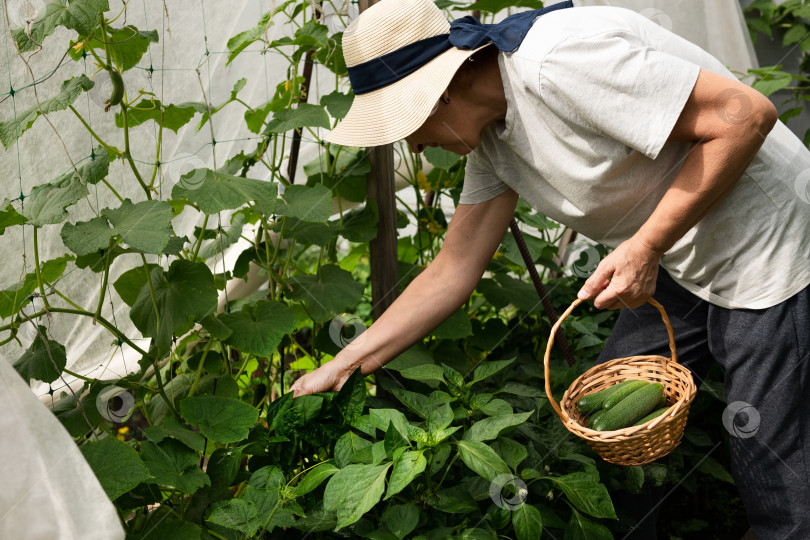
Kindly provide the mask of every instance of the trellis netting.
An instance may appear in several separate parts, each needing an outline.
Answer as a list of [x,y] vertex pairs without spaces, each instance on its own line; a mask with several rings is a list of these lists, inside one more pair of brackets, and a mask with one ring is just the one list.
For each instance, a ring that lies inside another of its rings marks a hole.
[[[219,169],[230,156],[254,150],[263,137],[246,127],[245,110],[270,102],[279,83],[292,78],[287,60],[265,44],[292,34],[314,13],[334,34],[358,14],[356,2],[303,2],[298,22],[270,15],[284,2],[272,0],[108,0],[54,0],[3,0],[0,100],[0,169],[4,173],[0,195],[0,251],[5,255],[0,270],[0,326],[8,324],[20,301],[24,318],[44,308],[36,286],[35,260],[42,261],[46,295],[54,304],[70,309],[70,301],[82,307],[96,306],[104,289],[98,320],[64,313],[21,324],[13,340],[6,332],[0,333],[0,403],[4,405],[0,425],[0,452],[5,493],[0,498],[0,538],[115,538],[117,516],[68,436],[45,408],[36,409],[34,395],[50,407],[85,378],[114,381],[137,369],[140,355],[134,347],[149,347],[129,317],[130,307],[112,285],[129,266],[112,264],[108,278],[79,266],[60,235],[64,208],[47,208],[51,221],[10,227],[14,213],[25,213],[27,201],[38,185],[72,183],[73,167],[86,167],[101,161],[99,138],[119,148],[131,147],[131,158],[143,178],[136,178],[125,159],[110,160],[108,177],[121,199],[142,200],[141,181],[156,185],[156,199],[166,200],[186,172],[201,168]],[[737,2],[729,0],[673,8],[669,2],[633,0],[611,2],[582,0],[577,5],[604,4],[628,6],[698,43],[742,73],[756,64]],[[115,83],[88,52],[73,46],[77,28],[98,23],[70,10],[86,6],[93,11],[106,4],[112,25],[111,43],[128,43],[120,59],[130,101],[142,88],[144,100],[156,99],[167,106],[164,129],[146,118],[129,127],[129,141],[122,140],[121,118],[107,105]],[[64,347],[67,372],[48,384],[30,380],[32,393],[24,398],[11,366],[42,333]],[[70,212],[70,222],[88,221],[121,204],[114,192],[101,181],[87,183]],[[201,245],[216,255],[208,261],[214,274],[230,271],[246,240],[238,241],[223,251],[211,240]],[[310,87],[310,103],[335,90],[335,76],[316,63]],[[202,214],[182,210],[170,223],[178,237],[196,238],[195,227],[201,227]],[[50,17],[53,34],[20,53],[11,35],[27,32],[36,38],[35,26]],[[298,168],[316,158],[323,148],[305,131]],[[110,393],[96,402],[104,414],[127,414]],[[262,284],[258,276],[237,291],[232,288],[220,292],[220,307],[230,294],[244,295]],[[227,210],[211,216],[209,228],[228,229],[231,215]],[[64,521],[37,522],[36,509],[66,516]],[[267,168],[260,163],[246,173],[250,178],[267,179]],[[110,333],[103,321],[107,321],[131,340],[131,345]],[[145,255],[147,261],[168,267],[166,256]],[[243,40],[247,44],[237,57],[232,54]],[[95,84],[85,92],[80,87],[90,80]],[[324,134],[322,128],[312,128],[316,137]],[[209,118],[208,112],[225,104]],[[73,87],[62,87],[71,78]]]

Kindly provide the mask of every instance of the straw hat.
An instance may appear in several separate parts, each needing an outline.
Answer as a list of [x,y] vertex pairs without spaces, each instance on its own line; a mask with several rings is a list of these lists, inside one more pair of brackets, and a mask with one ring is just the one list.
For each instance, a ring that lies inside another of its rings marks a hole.
[[[425,121],[463,62],[478,50],[463,50],[452,47],[412,73],[387,86],[356,96],[348,114],[324,139],[329,142],[349,146],[374,146],[387,144],[402,139],[417,130]],[[352,67],[389,53],[417,41],[449,32],[450,24],[441,10],[430,0],[382,0],[365,11],[347,27],[343,37],[343,49],[346,66]]]

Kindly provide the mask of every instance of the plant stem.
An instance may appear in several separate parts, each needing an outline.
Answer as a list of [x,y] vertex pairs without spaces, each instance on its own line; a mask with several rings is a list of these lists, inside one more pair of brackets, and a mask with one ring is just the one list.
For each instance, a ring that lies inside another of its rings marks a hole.
[[[107,320],[103,317],[99,316],[96,320],[103,326],[123,342],[128,344],[140,354],[145,357],[150,359],[153,357],[135,344]],[[71,314],[84,316],[93,318],[95,314],[85,310],[77,309],[59,308],[53,307],[49,309],[50,312]],[[39,314],[40,317],[44,312],[44,311]]]
[[114,240],[111,238],[109,242],[106,256],[105,260],[105,264],[101,288],[99,296],[99,299],[94,319],[98,317],[101,313],[102,308],[107,286],[109,272],[110,262],[110,254],[114,244]]
[[45,293],[43,281],[41,275],[41,267],[39,258],[38,247],[38,229],[35,225],[33,235],[34,252],[35,264],[35,271],[38,285],[46,311],[50,306]]
[[74,105],[69,105],[69,109],[74,113],[84,126],[91,135],[94,138],[104,147],[107,149],[112,148],[116,148],[108,144],[100,138],[100,137],[89,125],[77,110],[72,106]]
[[135,176],[145,193],[148,199],[152,200],[150,189],[145,183],[139,172],[135,163],[131,156],[130,147],[127,108],[126,104],[121,103],[121,112],[124,128],[125,149],[124,154]]
[[196,260],[200,249],[201,245],[207,226],[209,218],[209,214],[205,214],[204,219],[199,236],[196,242],[194,247],[192,260]]
[[194,380],[187,396],[188,397],[192,397],[196,391],[201,375],[202,370],[204,362],[210,350],[214,340],[210,338],[206,345],[197,370]]

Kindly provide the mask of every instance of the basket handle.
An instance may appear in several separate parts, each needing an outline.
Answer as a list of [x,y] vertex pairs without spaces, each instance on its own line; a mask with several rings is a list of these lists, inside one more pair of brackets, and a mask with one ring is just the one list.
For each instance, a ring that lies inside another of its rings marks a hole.
[[[552,327],[544,357],[544,367],[545,389],[548,398],[552,406],[558,415],[562,420],[562,413],[558,404],[554,399],[551,392],[549,359],[554,340],[555,334],[562,323],[583,300],[577,298],[564,312]],[[676,363],[678,362],[675,346],[674,333],[669,319],[663,307],[654,298],[650,298],[646,301],[657,308],[661,315],[667,331],[669,339],[669,345],[671,353],[671,361]]]

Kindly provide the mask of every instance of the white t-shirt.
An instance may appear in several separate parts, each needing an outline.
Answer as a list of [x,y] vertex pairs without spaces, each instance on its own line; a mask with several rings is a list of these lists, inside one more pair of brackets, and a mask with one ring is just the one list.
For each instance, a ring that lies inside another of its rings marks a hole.
[[[633,235],[648,218],[679,171],[693,144],[666,142],[702,68],[733,78],[733,74],[711,55],[637,13],[621,8],[599,6],[564,9],[540,16],[517,51],[498,55],[508,108],[506,119],[487,127],[480,145],[469,154],[460,204],[483,203],[511,187],[535,209],[598,242],[614,247]],[[725,308],[767,308],[791,297],[810,282],[810,151],[779,121],[734,189],[662,257],[661,264],[679,284],[702,299]],[[716,111],[725,121],[734,122],[742,100],[732,98]]]

